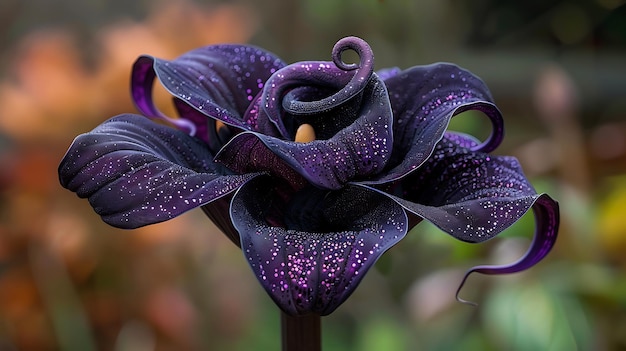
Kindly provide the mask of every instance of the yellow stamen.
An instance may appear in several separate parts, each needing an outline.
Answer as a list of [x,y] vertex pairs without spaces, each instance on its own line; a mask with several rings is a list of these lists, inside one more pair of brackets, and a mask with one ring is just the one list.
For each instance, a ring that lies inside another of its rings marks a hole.
[[222,121],[218,120],[216,120],[215,123],[215,128],[218,133],[222,130],[222,129],[228,127]]
[[296,132],[295,139],[296,142],[303,143],[314,141],[316,138],[315,134],[315,130],[313,128],[310,124],[302,124],[297,130]]

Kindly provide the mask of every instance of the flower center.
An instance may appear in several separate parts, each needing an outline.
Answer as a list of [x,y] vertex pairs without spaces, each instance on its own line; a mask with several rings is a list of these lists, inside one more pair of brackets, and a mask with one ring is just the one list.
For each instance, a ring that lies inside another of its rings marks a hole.
[[215,128],[216,134],[218,139],[222,145],[226,144],[232,137],[232,133],[231,131],[226,124],[219,120],[215,120]]
[[[294,87],[282,97],[282,108],[292,115],[314,115],[334,108],[351,99],[364,89],[373,73],[374,65],[374,55],[369,45],[362,39],[355,37],[346,37],[337,42],[333,48],[332,55],[333,63],[341,72],[334,71],[330,66],[318,72],[307,70],[304,74],[301,69],[284,74],[289,75],[304,75],[311,81],[316,81],[324,82],[330,90],[339,88],[332,83],[337,83],[350,76],[348,81],[342,82],[340,89],[330,96],[322,97],[314,96],[326,91],[318,86],[312,89],[311,86],[305,86]],[[342,54],[347,50],[353,50],[359,57],[359,63],[347,63],[342,60]],[[344,72],[356,71],[352,76],[346,75],[342,78]],[[301,79],[293,79],[300,84]],[[278,90],[275,94],[281,94]],[[313,63],[305,63],[310,65]]]
[[224,128],[227,128],[225,124],[221,121],[220,120],[216,120],[215,123],[215,128],[218,135],[224,132]]
[[223,122],[219,120],[214,119],[207,123],[207,141],[209,148],[212,152],[216,153],[225,145],[231,140],[234,135],[233,131],[228,125]]
[[315,131],[313,127],[309,124],[303,124],[298,127],[295,137],[295,142],[301,143],[305,143],[313,141],[316,139]]

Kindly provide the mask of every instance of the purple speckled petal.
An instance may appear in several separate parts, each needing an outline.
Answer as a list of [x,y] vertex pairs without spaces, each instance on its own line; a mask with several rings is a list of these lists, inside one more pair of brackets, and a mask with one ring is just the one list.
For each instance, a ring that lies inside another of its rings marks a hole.
[[151,121],[144,117],[136,115],[120,115],[105,122],[90,132],[79,136],[75,139],[59,166],[59,176],[61,184],[83,198],[88,198],[95,211],[109,224],[122,228],[133,228],[170,219],[188,210],[204,205],[229,194],[255,175],[230,175],[224,167],[213,162],[213,155],[202,142],[180,131]]
[[285,169],[292,169],[314,185],[328,189],[339,189],[350,181],[364,179],[381,171],[389,157],[393,140],[391,128],[392,118],[387,92],[383,83],[375,74],[364,89],[360,98],[360,108],[355,114],[354,121],[327,140],[315,140],[311,142],[303,143],[280,139],[258,133],[244,132],[234,137],[217,155],[217,159],[231,169],[239,173],[262,171],[269,171],[275,175],[283,175]]
[[503,122],[500,112],[493,103],[491,95],[484,82],[471,73],[453,64],[440,63],[424,66],[418,66],[399,72],[391,70],[384,73],[386,86],[389,92],[394,118],[394,137],[393,152],[386,171],[373,179],[368,180],[368,184],[379,184],[395,180],[418,168],[430,155],[438,141],[442,138],[451,118],[464,111],[477,110],[486,114],[491,120],[493,127],[491,136],[483,143],[474,147],[474,151],[490,152],[500,144],[503,136]]
[[[311,61],[295,63],[281,69],[268,80],[264,88],[261,103],[262,108],[259,112],[259,120],[269,119],[275,124],[284,139],[293,140],[296,129],[303,123],[312,124],[318,138],[328,139],[339,131],[353,122],[356,117],[355,113],[359,110],[361,101],[360,94],[368,84],[373,73],[374,58],[372,50],[366,42],[356,37],[346,37],[337,42],[333,48],[332,53],[333,62]],[[359,56],[359,64],[347,64],[341,60],[342,53],[347,50],[354,50]]]
[[[148,117],[163,118],[163,114],[157,110],[153,103],[152,92],[153,81],[156,76],[161,83],[171,94],[205,115],[222,121],[227,124],[246,130],[255,130],[254,121],[243,120],[243,117],[251,102],[262,89],[267,79],[277,70],[285,66],[284,62],[274,55],[256,47],[241,45],[215,45],[196,49],[170,61],[148,56],[142,56],[134,63],[131,79],[132,96],[139,110]],[[182,120],[186,121],[184,114]]]
[[417,170],[388,188],[388,192],[393,193],[401,204],[410,211],[433,223],[446,232],[458,239],[469,242],[482,242],[495,236],[519,219],[537,200],[539,196],[525,177],[519,164],[515,158],[504,156],[494,156],[474,151],[459,144],[475,147],[475,143],[461,135],[451,133],[439,142],[430,158]]
[[[277,197],[271,178],[257,177],[244,185],[235,195],[231,207],[232,220],[240,234],[242,250],[257,278],[275,302],[288,314],[297,315],[312,313],[327,315],[337,308],[355,289],[367,271],[383,253],[404,237],[407,230],[407,219],[404,210],[385,195],[357,186],[349,186],[339,191],[328,191],[310,187],[296,194],[287,205]],[[287,226],[271,226],[268,217],[273,208],[284,208]]]
[[535,216],[536,227],[533,240],[527,252],[517,261],[511,264],[499,265],[486,265],[476,266],[467,271],[458,288],[456,295],[458,300],[465,303],[474,304],[460,298],[459,294],[469,276],[474,272],[491,275],[516,273],[527,269],[535,265],[548,255],[556,242],[560,219],[558,203],[552,199],[547,195],[543,194],[537,198],[532,208]]
[[455,133],[449,133],[437,145],[433,154],[419,169],[395,184],[389,185],[384,190],[396,194],[391,197],[411,212],[435,224],[444,231],[458,239],[469,242],[481,242],[494,237],[523,216],[532,207],[536,221],[536,229],[534,239],[528,252],[516,263],[498,266],[477,266],[468,271],[461,284],[459,291],[470,274],[476,272],[487,274],[502,274],[519,272],[533,266],[545,257],[556,242],[559,223],[558,203],[545,194],[537,194],[525,177],[516,159],[511,157],[495,156],[472,151],[478,143],[469,137]]

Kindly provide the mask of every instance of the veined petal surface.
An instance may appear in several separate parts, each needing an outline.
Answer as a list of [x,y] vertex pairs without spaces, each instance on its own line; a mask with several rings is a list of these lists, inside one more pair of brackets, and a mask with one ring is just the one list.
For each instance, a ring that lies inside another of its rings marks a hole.
[[531,267],[543,259],[550,251],[556,242],[559,225],[559,207],[557,202],[545,194],[537,194],[524,175],[515,157],[495,156],[471,150],[478,144],[472,138],[456,133],[448,133],[446,137],[438,143],[431,157],[416,171],[385,189],[395,200],[412,213],[431,222],[447,233],[462,241],[473,242],[480,242],[493,238],[518,220],[531,208],[535,216],[536,228],[533,240],[530,247],[523,257],[514,263],[502,265],[476,266],[468,271],[459,290],[471,272],[490,274],[515,273]]
[[[393,141],[392,128],[393,118],[386,89],[383,83],[374,75],[363,91],[360,101],[360,107],[353,122],[328,139],[302,143],[278,138],[258,133],[244,132],[237,135],[216,155],[218,160],[238,173],[268,171],[274,174],[284,173],[283,168],[292,169],[314,185],[325,189],[339,189],[349,182],[368,178],[382,171],[389,158]],[[249,155],[255,155],[250,160]]]
[[[384,252],[404,237],[407,231],[407,217],[401,207],[385,195],[357,186],[349,186],[339,191],[331,191],[313,188],[308,188],[297,194],[286,204],[277,196],[270,178],[258,177],[245,184],[234,196],[231,208],[232,222],[240,233],[242,250],[257,278],[276,303],[287,313],[294,315],[313,313],[324,315],[331,313],[353,292],[367,271]],[[271,216],[276,208],[283,208],[287,213],[283,216],[282,225],[272,225]]]
[[500,144],[504,133],[502,115],[494,104],[492,96],[484,82],[470,72],[455,65],[446,63],[438,63],[433,65],[418,66],[402,71],[393,70],[385,71],[385,84],[388,90],[394,117],[393,132],[394,138],[393,151],[385,172],[368,180],[368,184],[380,184],[398,179],[420,167],[432,153],[435,146],[443,136],[452,117],[468,110],[477,110],[482,112],[491,120],[493,128],[491,136],[483,143],[474,147],[474,151],[490,152]]
[[147,55],[139,57],[133,67],[131,81],[132,96],[139,110],[148,117],[160,117],[164,115],[153,105],[152,88],[155,76],[174,97],[186,103],[206,116],[219,120],[227,124],[246,130],[255,130],[256,126],[253,120],[244,120],[243,116],[254,98],[262,89],[268,78],[277,70],[286,64],[274,55],[262,49],[245,45],[227,44],[209,46],[190,51],[173,60],[166,60]]
[[156,123],[142,116],[134,115],[120,115],[105,122],[90,132],[77,136],[59,165],[59,175],[61,184],[81,197],[88,198],[95,211],[109,224],[122,228],[134,228],[171,219],[186,211],[206,204],[229,194],[255,175],[234,175],[222,166],[213,162],[213,155],[201,141],[175,129]]

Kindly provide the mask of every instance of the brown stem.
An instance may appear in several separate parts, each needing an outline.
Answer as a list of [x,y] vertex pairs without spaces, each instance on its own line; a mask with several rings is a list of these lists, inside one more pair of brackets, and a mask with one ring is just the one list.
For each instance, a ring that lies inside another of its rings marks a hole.
[[321,316],[313,314],[304,316],[291,316],[281,311],[282,351],[321,351]]

